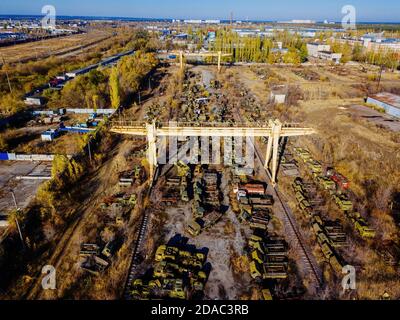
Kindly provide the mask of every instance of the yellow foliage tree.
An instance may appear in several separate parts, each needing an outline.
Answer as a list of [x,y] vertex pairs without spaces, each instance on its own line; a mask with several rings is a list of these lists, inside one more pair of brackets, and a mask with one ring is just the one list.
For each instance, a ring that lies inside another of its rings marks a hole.
[[119,75],[118,69],[119,68],[116,67],[112,68],[109,80],[110,97],[111,103],[112,108],[116,109],[120,106],[121,100],[120,92]]

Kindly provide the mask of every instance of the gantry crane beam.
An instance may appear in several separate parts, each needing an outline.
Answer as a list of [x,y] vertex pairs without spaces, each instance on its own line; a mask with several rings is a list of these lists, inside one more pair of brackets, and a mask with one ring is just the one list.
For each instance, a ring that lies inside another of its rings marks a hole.
[[218,72],[222,71],[221,70],[221,65],[222,57],[230,57],[233,55],[228,53],[223,53],[220,51],[216,53],[214,52],[206,52],[192,53],[188,53],[181,51],[177,52],[172,52],[172,54],[174,54],[179,55],[180,61],[180,67],[183,71],[184,67],[184,57],[218,57]]
[[278,119],[274,121],[270,121],[267,127],[251,126],[226,127],[220,126],[215,127],[211,126],[197,127],[193,126],[180,126],[172,124],[167,127],[157,127],[155,122],[148,124],[144,124],[136,125],[128,121],[113,121],[111,125],[111,132],[137,136],[146,136],[148,141],[148,159],[150,167],[150,175],[153,176],[155,167],[157,166],[157,150],[156,143],[157,137],[188,137],[192,136],[197,137],[268,137],[266,156],[264,167],[269,170],[269,164],[272,159],[272,166],[271,171],[272,181],[275,185],[278,166],[278,151],[280,138],[285,137],[291,137],[315,134],[315,130],[311,128],[289,127],[282,124]]

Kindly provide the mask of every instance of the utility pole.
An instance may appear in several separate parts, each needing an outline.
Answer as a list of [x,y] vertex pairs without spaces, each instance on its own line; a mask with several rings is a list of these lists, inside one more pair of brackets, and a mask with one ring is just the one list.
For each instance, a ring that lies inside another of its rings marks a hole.
[[183,51],[181,51],[179,52],[180,58],[180,69],[183,70],[184,70],[183,55]]
[[220,50],[218,53],[218,71],[220,74],[221,70],[221,61],[222,53]]
[[379,93],[380,89],[381,79],[382,79],[383,67],[384,69],[383,65],[383,63],[381,66],[379,75],[378,80],[377,92]]
[[[10,81],[8,71],[6,67],[5,70],[7,79],[10,92],[11,93],[12,93],[12,89]],[[5,67],[5,60],[3,55],[2,58],[3,64]]]
[[[15,217],[15,219],[16,225],[19,233],[20,239],[22,243],[23,247],[24,245],[24,241],[22,235],[22,234],[19,223],[17,218],[17,214]],[[15,195],[13,191],[14,190],[9,191],[11,192],[12,196],[16,211],[16,215],[19,211],[19,208],[18,208]]]
[[92,163],[92,157],[90,144],[91,140],[91,136],[88,141],[88,150],[90,162],[91,165]]

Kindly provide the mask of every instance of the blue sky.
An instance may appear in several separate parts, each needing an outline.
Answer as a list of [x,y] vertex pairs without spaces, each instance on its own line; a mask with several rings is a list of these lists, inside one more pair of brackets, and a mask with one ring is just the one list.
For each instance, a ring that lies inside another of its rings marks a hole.
[[341,7],[347,4],[352,4],[357,8],[357,21],[400,22],[400,0],[290,0],[45,0],[0,0],[0,14],[41,14],[42,5],[51,4],[55,6],[58,15],[108,16],[147,18],[193,18],[228,19],[232,11],[235,19],[279,20],[298,19],[330,20],[341,21]]

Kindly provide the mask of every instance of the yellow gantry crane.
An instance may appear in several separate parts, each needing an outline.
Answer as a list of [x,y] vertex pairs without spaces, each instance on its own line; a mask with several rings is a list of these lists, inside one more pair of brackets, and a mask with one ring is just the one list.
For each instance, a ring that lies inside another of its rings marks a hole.
[[173,54],[179,55],[180,63],[180,67],[183,71],[184,67],[184,57],[217,57],[218,59],[218,72],[222,71],[221,70],[221,67],[222,57],[231,57],[232,55],[233,54],[225,53],[220,52],[222,51],[216,52],[205,52],[193,53],[189,53],[181,51],[177,52],[173,52]]
[[[110,131],[114,133],[124,134],[138,136],[147,136],[148,146],[147,153],[150,170],[150,176],[153,177],[158,162],[157,151],[157,137],[206,137],[210,138],[215,137],[254,137],[268,137],[268,142],[264,166],[268,171],[272,161],[271,176],[272,184],[276,185],[278,169],[279,147],[280,139],[284,137],[295,137],[316,134],[315,130],[311,128],[303,128],[290,124],[283,124],[278,120],[270,120],[266,126],[261,126],[257,124],[239,125],[234,127],[221,125],[217,126],[210,126],[206,124],[202,126],[195,125],[181,126],[176,123],[166,123],[160,126],[156,126],[156,123],[139,124],[132,121],[113,121],[111,127]],[[252,148],[256,150],[256,145]]]

